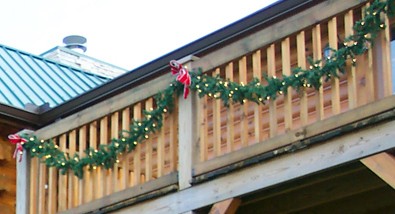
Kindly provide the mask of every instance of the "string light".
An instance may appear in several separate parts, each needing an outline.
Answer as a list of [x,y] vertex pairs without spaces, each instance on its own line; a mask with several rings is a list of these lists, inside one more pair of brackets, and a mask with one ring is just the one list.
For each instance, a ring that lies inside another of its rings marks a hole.
[[[252,87],[247,88],[244,82],[236,83],[230,80],[226,81],[218,76],[214,77],[204,75],[202,76],[191,73],[193,89],[196,87],[201,95],[220,97],[226,105],[230,102],[240,102],[245,103],[249,100],[264,102],[264,100],[276,99],[276,93],[281,94],[286,93],[286,88],[281,86],[278,90],[280,82],[281,85],[298,89],[303,85],[305,87],[317,86],[322,86],[323,78],[337,77],[335,71],[325,66],[329,64],[337,69],[340,64],[338,60],[342,56],[335,54],[342,48],[353,48],[351,49],[341,49],[347,51],[343,60],[350,58],[353,63],[357,61],[353,54],[362,53],[370,47],[365,45],[365,43],[370,44],[370,39],[374,39],[379,28],[385,28],[385,23],[377,23],[375,20],[371,21],[373,17],[367,12],[365,18],[357,24],[356,33],[351,37],[346,38],[347,42],[343,42],[344,46],[337,50],[333,50],[332,57],[328,57],[331,61],[323,65],[320,71],[326,71],[318,74],[322,76],[310,76],[308,72],[317,72],[299,68],[291,73],[295,76],[290,76],[282,75],[283,79],[278,81],[271,81],[270,76],[268,79],[268,86],[256,88],[251,84]],[[29,136],[29,141],[25,143],[24,148],[33,153],[31,157],[37,157],[54,158],[45,162],[49,164],[55,165],[63,170],[73,170],[77,176],[81,176],[85,166],[89,166],[96,170],[99,165],[102,165],[109,169],[114,162],[119,163],[118,155],[127,150],[123,147],[120,149],[113,149],[122,145],[119,140],[111,141],[111,144],[101,145],[99,150],[90,148],[85,151],[88,155],[80,159],[76,157],[68,159],[70,155],[65,152],[58,150],[59,146],[55,144],[50,140],[46,141]],[[148,139],[149,123],[154,128],[160,128],[164,119],[161,110],[165,113],[171,110],[166,108],[174,102],[172,95],[179,91],[182,87],[176,87],[175,80],[169,87],[159,94],[159,98],[155,98],[155,103],[158,107],[158,111],[154,111],[154,108],[149,108],[150,113],[144,112],[143,125],[141,122],[133,123],[129,134],[126,138],[121,138],[121,142],[133,142],[133,145],[127,144],[129,150],[133,150],[142,138]],[[383,6],[377,7],[376,1],[370,5],[376,10],[368,9],[375,16],[382,12],[387,13],[391,8],[387,10],[383,10]],[[316,63],[309,65],[310,70],[320,68],[318,59]],[[209,90],[201,90],[203,83],[205,87],[215,86]],[[110,163],[105,161],[109,154],[118,156],[111,156]],[[145,133],[141,134],[142,130],[135,125],[144,126]],[[257,81],[254,86],[261,86],[261,82]],[[242,87],[248,90],[238,90],[238,87]],[[271,79],[278,79],[274,74]],[[152,118],[160,125],[154,124]],[[231,96],[237,91],[237,96]],[[227,94],[234,99],[228,99]],[[367,28],[361,28],[366,25],[370,26]],[[231,90],[223,88],[229,86]],[[303,74],[300,78],[298,73]],[[203,78],[202,82],[197,81]]]

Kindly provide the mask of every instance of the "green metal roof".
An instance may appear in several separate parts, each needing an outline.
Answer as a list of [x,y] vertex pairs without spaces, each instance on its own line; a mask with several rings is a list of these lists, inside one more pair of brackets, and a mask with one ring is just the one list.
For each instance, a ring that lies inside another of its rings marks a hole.
[[48,103],[51,108],[63,103],[100,85],[106,82],[110,79],[93,74],[67,66],[57,62],[24,52],[0,44],[0,103],[23,109],[29,103],[38,106]]

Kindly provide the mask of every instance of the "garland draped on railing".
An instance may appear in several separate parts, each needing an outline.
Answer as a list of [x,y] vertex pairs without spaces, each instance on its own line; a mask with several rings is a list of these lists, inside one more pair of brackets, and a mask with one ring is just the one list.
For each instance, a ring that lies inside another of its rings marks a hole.
[[[292,69],[292,75],[284,75],[280,78],[264,76],[267,83],[263,84],[257,78],[248,83],[238,83],[223,79],[219,76],[214,77],[205,75],[201,71],[189,73],[182,65],[179,66],[172,61],[171,68],[183,69],[181,73],[190,76],[190,81],[179,81],[182,77],[177,77],[167,88],[154,96],[156,108],[143,112],[143,120],[133,120],[129,130],[123,130],[119,137],[112,139],[110,143],[105,145],[99,145],[99,149],[89,148],[84,151],[85,155],[81,157],[76,153],[72,156],[62,151],[50,140],[42,140],[33,135],[10,135],[11,142],[18,145],[22,145],[23,149],[30,152],[32,157],[37,157],[49,167],[57,167],[63,175],[71,169],[77,177],[82,178],[84,168],[94,169],[102,166],[106,169],[112,168],[114,164],[118,162],[121,154],[132,151],[138,144],[149,138],[150,134],[154,133],[160,130],[163,124],[164,114],[173,110],[175,97],[182,94],[186,97],[189,89],[197,92],[200,97],[207,96],[222,100],[226,107],[231,103],[243,103],[249,100],[263,105],[268,100],[275,100],[278,96],[286,93],[289,86],[298,91],[310,86],[318,90],[322,84],[322,80],[327,81],[333,78],[338,78],[340,74],[344,74],[347,61],[355,65],[356,61],[356,56],[365,53],[381,30],[387,27],[382,19],[382,14],[393,15],[395,9],[394,0],[381,1],[375,0],[364,12],[364,18],[356,22],[353,28],[355,33],[344,40],[343,44],[338,50],[332,49],[330,56],[326,58],[322,66],[320,61],[309,60],[311,66],[306,70],[299,67]],[[19,146],[16,151],[22,154],[22,150]],[[177,74],[179,70],[172,70],[172,74]],[[15,139],[20,136],[20,141]]]

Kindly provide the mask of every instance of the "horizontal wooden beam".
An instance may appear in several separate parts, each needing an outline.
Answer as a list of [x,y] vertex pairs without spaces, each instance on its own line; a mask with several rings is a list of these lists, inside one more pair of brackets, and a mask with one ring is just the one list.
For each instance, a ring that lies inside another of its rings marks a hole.
[[62,214],[70,214],[85,213],[103,209],[103,208],[114,205],[118,203],[138,197],[140,197],[145,194],[158,190],[165,188],[172,185],[177,184],[178,173],[171,173],[155,180],[150,181],[143,184],[139,185],[123,190],[93,201],[84,204],[75,208],[73,208],[63,212],[59,212]]
[[43,139],[48,139],[76,128],[109,114],[131,105],[137,102],[152,96],[162,90],[166,88],[174,77],[170,74],[164,75],[145,83],[131,89],[83,110],[82,111],[60,120],[36,131],[35,134],[39,137]]
[[366,1],[367,0],[333,0],[331,1],[325,1],[315,6],[274,24],[255,33],[241,39],[231,44],[210,53],[204,56],[199,60],[192,63],[193,68],[201,67],[205,71],[209,70],[249,53],[299,31],[335,15],[352,8]]
[[390,96],[383,99],[340,114],[312,124],[300,129],[294,130],[267,140],[264,142],[255,144],[237,151],[203,162],[197,163],[194,167],[194,176],[197,176],[244,160],[266,153],[264,152],[274,151],[279,148],[289,145],[295,142],[321,134],[329,131],[373,116],[385,112],[395,109],[395,96]]
[[[384,152],[362,159],[361,158],[361,162],[384,181],[393,188],[395,189],[395,157],[388,153]],[[395,140],[394,143],[395,145]]]
[[233,197],[239,197],[245,194],[265,188],[329,168],[342,164],[357,160],[370,155],[391,149],[395,147],[394,138],[395,140],[395,121],[391,121],[366,128],[357,130],[346,135],[329,140],[319,145],[293,153],[286,155],[230,173],[217,178],[168,195],[123,209],[117,213],[181,213],[197,209]]
[[236,213],[237,210],[241,203],[241,200],[237,198],[231,198],[214,204],[209,213],[210,214],[232,214]]
[[[386,187],[386,184],[379,179],[372,179],[373,176],[370,171],[366,169],[349,174],[344,175],[320,182],[316,183],[306,183],[312,186],[306,186],[301,189],[292,190],[285,193],[265,198],[258,198],[254,203],[259,203],[260,209],[258,213],[309,213],[303,210],[329,203],[334,203],[341,200],[346,200],[355,197],[360,194],[362,194]],[[244,204],[242,209],[248,207],[248,209],[252,208],[253,204],[246,205]],[[263,192],[262,197],[266,196]],[[335,170],[327,170],[332,172]],[[294,181],[289,183],[295,183]],[[301,179],[302,181],[306,179]]]

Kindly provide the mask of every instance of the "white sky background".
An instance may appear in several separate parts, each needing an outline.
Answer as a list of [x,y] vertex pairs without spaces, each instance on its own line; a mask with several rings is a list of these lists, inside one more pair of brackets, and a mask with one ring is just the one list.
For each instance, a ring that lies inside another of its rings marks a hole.
[[56,46],[61,46],[64,37],[70,35],[81,35],[87,38],[87,55],[129,70],[138,67],[204,36],[230,24],[259,10],[276,1],[277,0],[202,0],[198,1],[176,0],[139,1],[133,0],[14,0],[3,2],[0,17],[1,28],[0,35],[0,43],[24,51],[38,55]]

